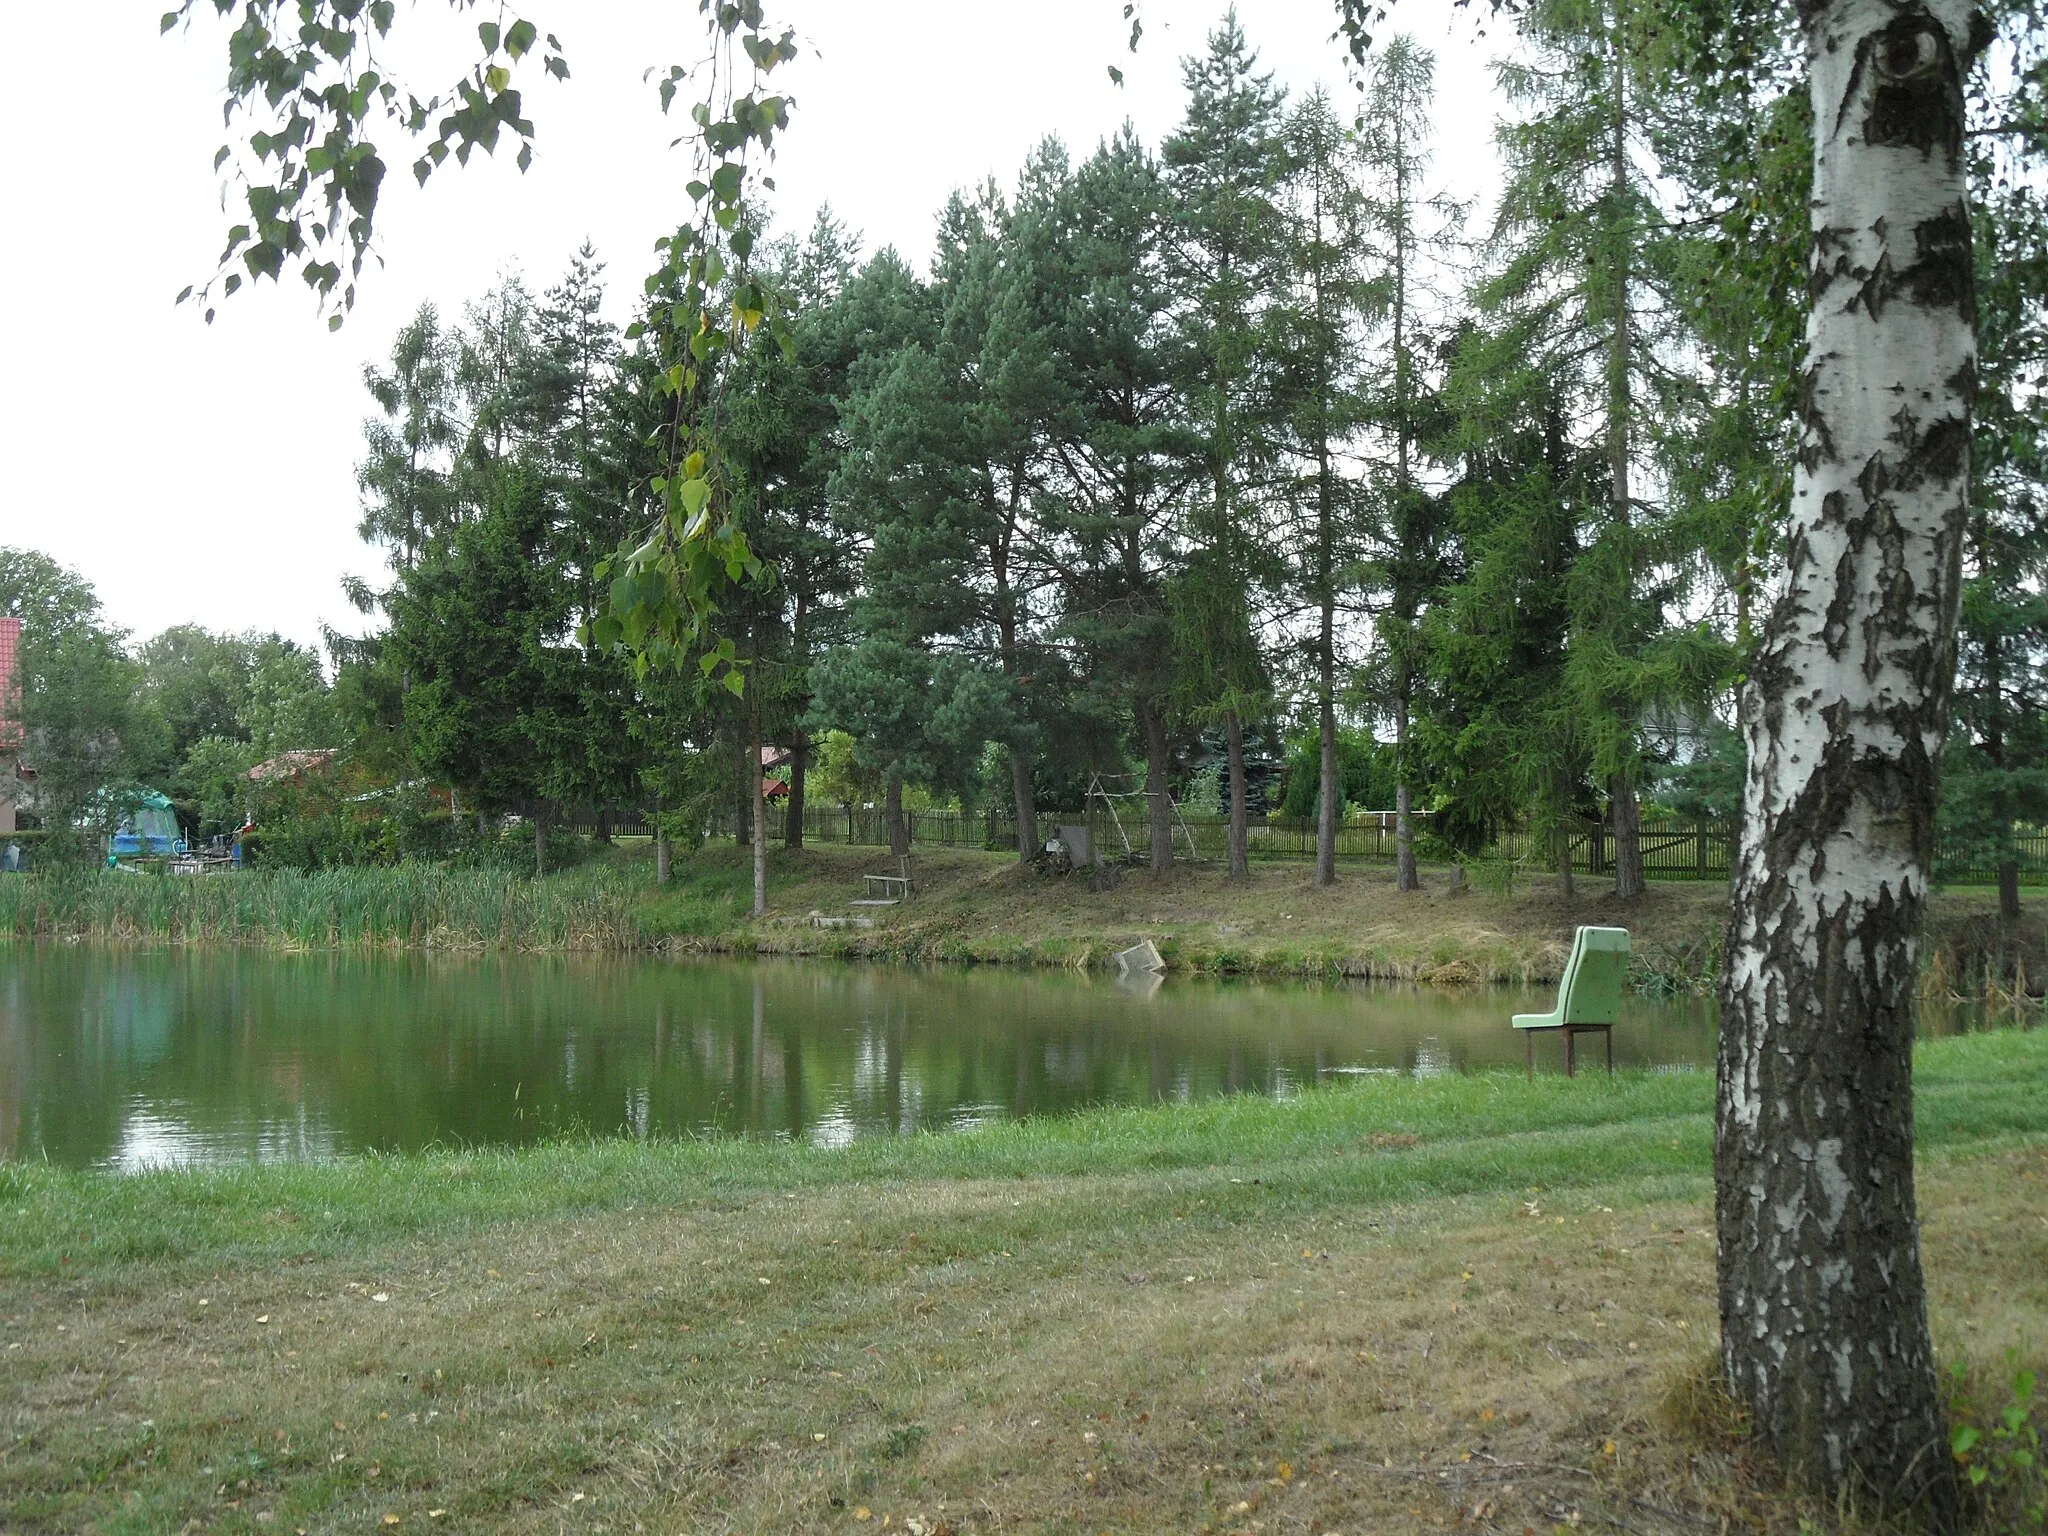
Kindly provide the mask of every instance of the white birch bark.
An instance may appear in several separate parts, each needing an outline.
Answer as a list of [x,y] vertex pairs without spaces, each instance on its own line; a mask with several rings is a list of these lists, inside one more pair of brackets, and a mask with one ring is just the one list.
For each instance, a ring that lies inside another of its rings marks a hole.
[[1744,703],[1749,765],[1723,981],[1716,1152],[1723,1363],[1728,1383],[1766,1444],[1793,1473],[1824,1488],[1921,1504],[1939,1522],[1953,1509],[1954,1487],[1929,1337],[1913,1184],[1912,1008],[1953,664],[1976,352],[1961,96],[1973,28],[1969,0],[1808,0],[1806,20],[1816,138],[1809,341],[1785,586],[1761,638]]

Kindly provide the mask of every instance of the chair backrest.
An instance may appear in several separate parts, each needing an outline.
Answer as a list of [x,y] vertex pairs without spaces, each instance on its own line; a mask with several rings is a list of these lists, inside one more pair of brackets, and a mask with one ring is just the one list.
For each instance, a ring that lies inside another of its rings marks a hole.
[[1563,981],[1561,1000],[1564,1024],[1613,1024],[1618,1022],[1620,1004],[1631,947],[1628,929],[1581,926],[1575,936],[1573,954]]

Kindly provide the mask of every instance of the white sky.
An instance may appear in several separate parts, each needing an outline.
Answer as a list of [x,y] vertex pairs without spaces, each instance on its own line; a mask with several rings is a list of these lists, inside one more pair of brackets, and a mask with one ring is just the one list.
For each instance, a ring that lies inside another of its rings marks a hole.
[[[376,576],[379,560],[355,535],[364,363],[382,359],[398,326],[428,298],[452,315],[507,270],[547,287],[586,236],[608,263],[613,314],[626,318],[655,238],[677,222],[688,163],[642,72],[692,58],[700,39],[692,0],[526,0],[519,12],[560,36],[573,71],[568,84],[526,78],[537,163],[524,178],[504,159],[442,172],[423,193],[410,180],[411,148],[392,141],[380,225],[383,268],[368,269],[353,317],[331,336],[296,279],[228,300],[210,330],[173,295],[210,272],[225,229],[211,158],[221,143],[222,28],[211,21],[159,38],[164,0],[67,0],[66,4],[10,7],[10,45],[23,67],[0,95],[0,201],[13,234],[1,242],[0,543],[41,549],[93,581],[112,620],[140,637],[182,620],[316,640],[322,622],[357,631],[364,622],[340,597],[343,572]],[[1223,0],[1146,0],[1147,37],[1129,56],[1117,0],[771,0],[806,45],[783,85],[797,105],[777,170],[779,223],[801,229],[827,200],[870,250],[891,243],[922,266],[944,196],[991,173],[1008,185],[1029,148],[1050,132],[1083,154],[1128,116],[1154,146],[1182,112],[1179,59],[1201,47]],[[1394,19],[1438,54],[1438,171],[1458,197],[1488,194],[1496,171],[1490,133],[1499,109],[1486,62],[1504,38],[1479,38],[1475,13],[1441,0],[1402,0]],[[1329,0],[1241,0],[1240,16],[1266,67],[1297,92],[1319,80],[1349,101]],[[403,74],[421,92],[445,84],[473,49],[473,15],[459,18],[434,0],[413,0],[396,34],[452,43],[454,50]],[[1106,78],[1112,61],[1127,73],[1121,91]]]

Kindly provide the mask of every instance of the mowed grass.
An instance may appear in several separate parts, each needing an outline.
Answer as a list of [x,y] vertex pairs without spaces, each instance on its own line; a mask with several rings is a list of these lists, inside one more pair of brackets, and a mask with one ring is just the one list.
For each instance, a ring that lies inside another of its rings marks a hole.
[[[596,1145],[134,1177],[11,1168],[0,1179],[0,1525],[7,1531],[1133,1531],[1678,1530],[1832,1528],[1837,1517],[1787,1497],[1746,1451],[1671,1410],[1714,1349],[1708,1077],[1371,1079],[1279,1102],[1241,1099],[822,1149],[729,1141]],[[1945,1354],[1992,1381],[2009,1346],[2039,1352],[2048,1290],[2048,1033],[2002,1033],[1931,1042],[1918,1057],[1922,1182],[1935,1327]]]

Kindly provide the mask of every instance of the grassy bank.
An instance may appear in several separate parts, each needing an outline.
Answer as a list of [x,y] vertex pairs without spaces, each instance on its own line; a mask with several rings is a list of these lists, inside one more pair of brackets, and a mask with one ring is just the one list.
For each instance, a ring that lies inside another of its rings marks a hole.
[[[596,1145],[126,1178],[31,1169],[0,1171],[0,1527],[103,1532],[425,1529],[476,1531],[1348,1531],[1584,1529],[1834,1529],[1834,1515],[1789,1500],[1692,1391],[1713,1346],[1709,1082],[1696,1074],[1526,1083],[1515,1076],[1358,1082],[1285,1101],[1234,1100],[821,1150],[730,1141]],[[2011,1344],[2039,1348],[2048,1302],[2039,1214],[2048,1176],[2048,1033],[1937,1041],[1919,1054],[1923,1189],[1936,1335],[1991,1399]]]
[[[1450,891],[1448,871],[1428,871],[1423,893],[1395,893],[1389,868],[1346,866],[1335,888],[1316,890],[1305,864],[1258,864],[1241,887],[1210,866],[1177,868],[1164,882],[1132,870],[1097,879],[1035,875],[1005,855],[942,849],[914,856],[917,896],[899,908],[855,912],[864,873],[890,864],[874,850],[828,846],[772,855],[769,916],[751,920],[746,853],[725,843],[679,860],[670,887],[656,886],[650,849],[629,844],[540,882],[515,874],[424,865],[183,880],[80,870],[0,880],[0,935],[121,942],[245,944],[290,948],[388,948],[625,951],[653,949],[820,955],[852,959],[1100,967],[1139,938],[1155,941],[1173,971],[1460,982],[1546,982],[1555,978],[1577,923],[1621,923],[1634,931],[1637,985],[1652,990],[1704,990],[1717,964],[1727,893],[1717,883],[1658,883],[1636,901],[1616,902],[1609,882],[1586,879],[1566,898],[1550,879],[1523,880],[1510,890]],[[2048,925],[2032,915],[2016,929],[1998,923],[1989,892],[1949,892],[1936,897],[1932,973],[1939,986],[1978,994],[1993,976],[2037,991],[2048,974]],[[871,920],[870,927],[816,927],[812,918]]]

